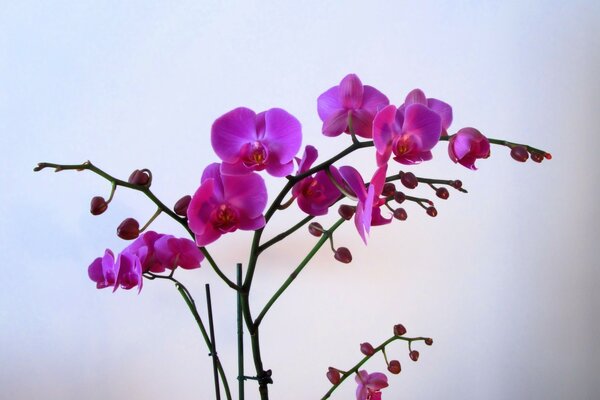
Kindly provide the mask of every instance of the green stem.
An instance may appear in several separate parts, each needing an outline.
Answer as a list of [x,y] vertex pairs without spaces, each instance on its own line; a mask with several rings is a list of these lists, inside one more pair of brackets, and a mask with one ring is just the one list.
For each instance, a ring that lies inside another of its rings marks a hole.
[[299,229],[303,226],[315,217],[309,215],[287,230],[279,234],[268,241],[259,246],[258,251],[259,254],[271,246],[281,241]]
[[[243,338],[243,325],[242,302],[241,295],[239,291],[235,294],[237,294],[237,328],[238,350],[238,384],[239,400],[244,400],[244,361]],[[242,285],[242,264],[238,262],[236,270],[237,285],[240,286]]]
[[216,346],[216,340],[214,332],[214,325],[212,311],[212,305],[210,291],[210,284],[205,285],[206,292],[207,308],[208,312],[209,324],[210,337],[211,347],[211,356],[213,360],[213,365],[215,392],[216,400],[220,400],[220,389],[218,371],[218,366],[219,360],[217,351]]
[[409,338],[401,336],[393,336],[387,340],[377,347],[374,350],[373,354],[366,356],[353,367],[349,370],[346,371],[341,374],[340,381],[336,384],[333,385],[330,389],[321,399],[322,400],[328,399],[331,395],[341,384],[345,379],[354,374],[358,372],[359,368],[364,364],[372,357],[380,351],[384,351],[385,347],[392,342],[398,340],[402,340],[408,342],[409,346],[414,341],[423,341],[429,338],[423,337]]

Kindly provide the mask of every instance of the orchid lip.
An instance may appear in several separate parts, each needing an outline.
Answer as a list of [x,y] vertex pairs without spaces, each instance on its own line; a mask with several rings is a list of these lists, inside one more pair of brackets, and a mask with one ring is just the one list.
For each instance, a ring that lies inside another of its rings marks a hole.
[[263,145],[260,141],[254,141],[243,146],[242,151],[242,157],[243,163],[247,168],[263,169],[265,168],[269,156],[269,152],[267,147]]
[[237,210],[236,210],[227,204],[222,204],[213,210],[210,218],[213,222],[214,227],[224,233],[231,232],[235,231],[238,227],[239,217]]

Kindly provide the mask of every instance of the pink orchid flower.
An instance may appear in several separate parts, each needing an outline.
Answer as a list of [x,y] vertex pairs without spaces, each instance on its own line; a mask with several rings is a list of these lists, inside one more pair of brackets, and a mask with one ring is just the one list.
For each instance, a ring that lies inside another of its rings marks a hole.
[[197,246],[204,246],[217,240],[221,235],[239,230],[256,230],[265,226],[265,220],[263,212],[267,202],[267,192],[264,180],[257,173],[250,173],[246,175],[222,175],[220,171],[220,164],[214,163],[206,168],[203,173],[200,186],[192,198],[187,211],[189,227],[194,232]]
[[458,163],[472,170],[476,170],[475,163],[477,159],[488,158],[490,154],[490,144],[488,139],[475,128],[462,128],[454,135],[452,135],[449,141],[448,151],[450,157],[453,162]]
[[142,270],[141,263],[138,257],[133,254],[127,252],[123,252],[118,255],[115,265],[115,268],[117,272],[117,278],[114,287],[113,292],[117,290],[118,287],[128,290],[138,286],[138,293],[141,291],[143,284]]
[[323,122],[322,132],[326,136],[338,136],[343,132],[350,133],[349,122],[351,122],[354,133],[359,136],[371,139],[373,118],[380,109],[389,104],[388,98],[376,89],[367,85],[363,85],[359,78],[354,74],[350,74],[343,78],[339,85],[331,88],[319,96],[317,102],[319,116]]
[[[297,201],[299,208],[306,213],[313,216],[318,216],[327,214],[329,208],[341,195],[340,191],[331,180],[325,171],[319,171],[313,176],[309,176],[303,179],[292,188],[292,195]],[[301,160],[297,160],[299,165],[297,175],[304,173],[309,170],[318,157],[318,150],[312,146],[308,145]],[[343,181],[336,167],[331,166],[329,170],[337,183]]]
[[88,268],[88,275],[91,280],[95,282],[98,289],[115,286],[117,275],[115,268],[115,260],[113,252],[109,249],[106,249],[104,256],[96,258],[90,265]]
[[356,400],[381,400],[381,394],[380,390],[388,386],[387,376],[383,373],[377,372],[370,374],[365,370],[361,370],[356,374],[355,380],[358,385],[356,392]]
[[241,107],[233,110],[218,118],[213,124],[211,134],[211,143],[216,154],[223,162],[221,167],[224,174],[231,175],[240,175],[255,171],[266,170],[272,176],[281,177],[291,174],[293,170],[293,160],[300,148],[302,139],[301,126],[298,120],[283,109],[274,108],[258,114],[247,108]]
[[383,165],[377,169],[372,178],[367,189],[363,179],[359,172],[354,168],[350,166],[346,166],[340,167],[339,171],[343,179],[354,193],[358,201],[354,218],[354,222],[358,232],[365,244],[368,242],[366,238],[370,231],[370,226],[376,226],[390,223],[392,218],[387,219],[382,216],[380,207],[385,204],[385,199],[379,199],[385,183],[387,165]]

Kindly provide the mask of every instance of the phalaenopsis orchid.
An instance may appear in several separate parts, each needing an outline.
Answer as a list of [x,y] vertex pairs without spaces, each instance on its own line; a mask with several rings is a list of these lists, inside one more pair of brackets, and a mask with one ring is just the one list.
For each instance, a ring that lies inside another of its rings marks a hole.
[[[273,383],[272,371],[264,367],[260,352],[259,329],[269,310],[324,244],[330,242],[334,260],[350,264],[352,255],[348,247],[334,247],[333,235],[341,225],[352,219],[359,236],[366,245],[371,229],[379,229],[395,220],[406,221],[409,212],[422,207],[431,218],[438,213],[431,198],[413,196],[412,191],[421,186],[429,187],[440,200],[448,199],[452,190],[466,192],[459,180],[448,178],[438,179],[416,175],[417,165],[433,158],[432,150],[444,141],[451,161],[475,171],[475,161],[490,157],[492,144],[507,147],[515,161],[524,162],[529,158],[538,163],[552,155],[531,146],[490,138],[474,127],[451,128],[453,109],[448,103],[425,95],[420,89],[414,89],[405,96],[394,93],[390,98],[401,102],[394,105],[377,89],[362,83],[358,76],[351,74],[319,96],[316,104],[324,135],[347,143],[346,147],[331,158],[320,160],[318,149],[307,144],[301,154],[302,128],[298,118],[281,108],[272,108],[258,113],[246,107],[234,108],[215,119],[210,134],[210,144],[221,163],[213,163],[195,172],[200,182],[195,193],[186,195],[169,208],[151,191],[152,175],[147,169],[135,170],[127,180],[118,179],[90,162],[72,165],[41,163],[34,169],[91,171],[110,182],[112,189],[108,199],[97,195],[91,199],[91,214],[100,215],[107,211],[118,187],[140,191],[157,206],[156,212],[142,227],[135,218],[127,218],[116,228],[119,238],[133,241],[118,253],[108,249],[88,266],[88,275],[98,289],[142,289],[144,281],[165,280],[174,283],[193,315],[212,357],[214,373],[214,395],[221,399],[221,386],[227,399],[233,398],[230,382],[237,381],[239,399],[244,399],[245,381],[249,379],[257,382],[261,400],[269,399],[268,385]],[[226,376],[216,350],[209,288],[207,284],[208,327],[190,292],[174,274],[180,269],[192,270],[207,265],[238,295],[238,374],[234,378]],[[357,400],[381,399],[384,388],[393,383],[383,371],[369,372],[362,366],[379,352],[383,355],[384,365],[372,360],[370,366],[397,375],[401,370],[400,360],[388,359],[390,343],[398,341],[407,343],[407,357],[415,363],[419,358],[419,351],[412,348],[418,343],[432,346],[433,340],[425,336],[409,337],[403,324],[395,324],[389,338],[375,347],[366,341],[357,346],[358,363],[344,368],[321,366],[332,387],[319,398],[326,399],[349,377],[355,378]],[[307,229],[305,241],[316,242],[311,250],[257,314],[251,312],[248,300],[256,269],[266,249],[274,245],[282,245],[289,236],[302,228]],[[238,263],[236,280],[227,276],[213,258],[209,246],[224,235],[235,235],[238,230],[253,231],[253,239],[249,245],[247,263]],[[306,216],[290,228],[264,241],[263,234],[274,214],[284,211],[295,203]],[[185,228],[191,238],[180,238],[148,230],[151,224],[159,214],[166,214]],[[244,355],[242,333],[244,329],[249,333],[255,370],[251,375],[243,371]],[[344,161],[347,155],[359,151],[365,152],[372,161],[370,169],[362,171]],[[265,177],[282,186],[278,195],[269,202]]]

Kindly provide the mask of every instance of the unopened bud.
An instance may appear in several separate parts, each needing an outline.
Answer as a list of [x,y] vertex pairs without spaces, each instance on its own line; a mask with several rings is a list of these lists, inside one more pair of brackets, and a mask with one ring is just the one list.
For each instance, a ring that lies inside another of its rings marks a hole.
[[410,351],[409,356],[411,360],[416,362],[418,360],[419,356],[419,352],[415,350],[411,350],[413,351]]
[[131,240],[137,238],[139,235],[139,225],[138,221],[133,218],[127,218],[118,226],[117,231],[117,236],[125,240]]
[[316,237],[320,237],[322,234],[324,230],[321,224],[317,222],[313,222],[308,225],[308,230],[310,234]]
[[441,188],[436,189],[436,196],[440,198],[445,200],[449,198],[449,194],[448,190],[444,187],[439,187]]
[[388,365],[388,371],[392,373],[393,374],[399,374],[401,371],[401,366],[399,361],[397,360],[391,360]]
[[405,221],[407,218],[407,213],[405,209],[403,208],[397,208],[399,209],[395,209],[393,214],[394,218],[395,218],[401,221]]
[[432,206],[431,206],[427,208],[426,211],[427,214],[432,217],[436,217],[438,213],[436,208]]
[[393,331],[395,336],[402,336],[407,333],[407,331],[405,327],[401,324],[396,324],[395,326],[394,324]]
[[340,383],[340,372],[336,369],[332,367],[329,367],[326,375],[329,381],[334,385],[336,385]]
[[185,217],[187,216],[187,210],[191,200],[191,196],[190,195],[186,195],[179,199],[175,204],[173,209],[177,215]]
[[341,217],[346,220],[349,220],[354,216],[356,208],[352,206],[348,205],[340,205],[338,209],[338,212]]
[[426,345],[431,346],[433,343],[433,339],[431,338],[426,338],[424,341]]
[[529,154],[526,147],[524,146],[516,146],[511,149],[511,150],[510,154],[513,159],[519,162],[526,162],[529,157]]
[[352,261],[352,257],[351,253],[349,249],[345,247],[340,247],[335,251],[334,256],[334,258],[339,261],[346,264],[350,263]]
[[374,348],[373,347],[370,343],[366,342],[360,344],[360,350],[364,355],[369,356],[373,355],[375,352]]
[[552,159],[552,155],[549,153],[545,153],[544,156],[547,160],[551,160]]
[[460,180],[455,180],[451,182],[451,186],[456,189],[458,189],[462,188],[462,181]]
[[396,190],[394,183],[390,182],[384,184],[381,195],[386,197],[391,196],[392,196],[395,194]]
[[96,196],[92,198],[90,205],[90,211],[92,215],[99,215],[103,213],[107,210],[108,206],[108,204],[103,197],[99,196]]
[[396,192],[394,195],[394,199],[397,203],[401,204],[402,203],[406,200],[406,197],[404,193],[402,192]]
[[532,153],[531,156],[532,161],[536,162],[537,163],[541,163],[545,157],[544,158],[544,154],[540,153]]
[[413,189],[417,187],[418,183],[418,181],[416,177],[413,173],[409,172],[402,174],[401,178],[401,183],[406,187],[410,189]]
[[147,171],[149,170],[141,170],[135,169],[131,174],[128,179],[128,182],[135,185],[144,186],[149,185],[150,181],[150,176],[148,172]]

